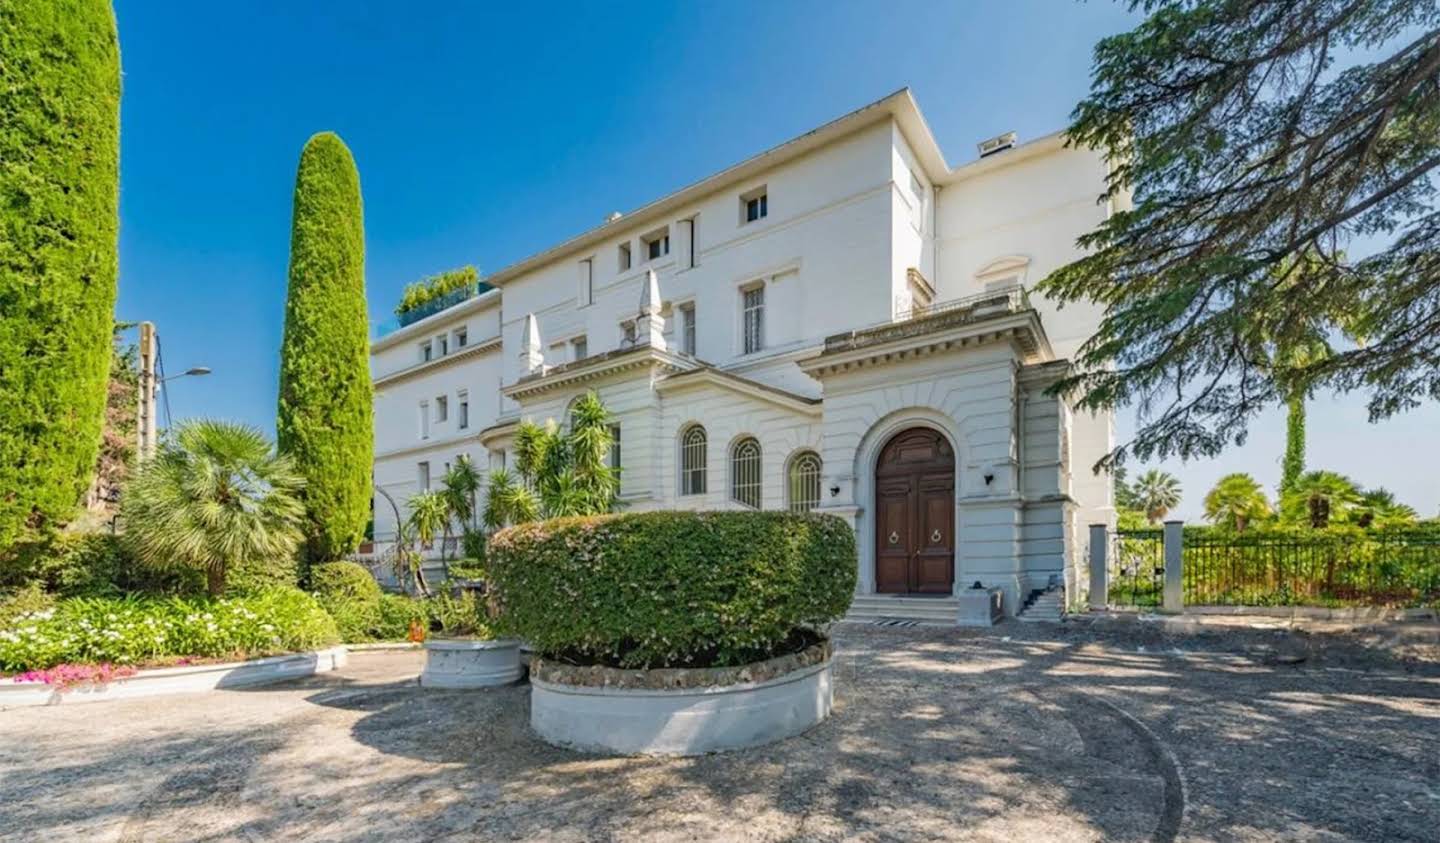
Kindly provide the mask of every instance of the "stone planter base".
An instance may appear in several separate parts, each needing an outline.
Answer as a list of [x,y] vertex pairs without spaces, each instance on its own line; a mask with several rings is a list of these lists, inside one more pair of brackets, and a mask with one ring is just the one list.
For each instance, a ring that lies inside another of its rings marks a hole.
[[[675,670],[639,672],[665,675],[667,687],[618,687],[613,684],[580,685],[554,682],[532,675],[531,726],[543,739],[555,745],[578,750],[626,754],[688,756],[762,745],[797,735],[819,724],[830,714],[833,698],[832,659],[826,642],[822,660],[761,681],[705,687],[682,687],[692,684],[676,674],[705,674],[706,670]],[[765,675],[763,662],[740,670]],[[622,671],[633,676],[637,671]]]
[[460,689],[507,685],[518,681],[522,674],[520,655],[520,641],[513,639],[505,639],[485,641],[454,639],[435,639],[424,642],[426,661],[419,683],[424,687]]
[[141,697],[162,696],[263,685],[335,670],[346,665],[348,649],[341,646],[319,651],[269,657],[247,661],[142,670],[132,676],[102,685],[86,685],[63,690],[47,685],[0,680],[0,710],[13,707],[106,701]]

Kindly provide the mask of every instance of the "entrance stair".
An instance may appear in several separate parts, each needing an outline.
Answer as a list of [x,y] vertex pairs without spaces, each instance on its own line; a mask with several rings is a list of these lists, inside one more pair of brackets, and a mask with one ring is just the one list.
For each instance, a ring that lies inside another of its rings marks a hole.
[[1053,586],[1047,589],[1032,592],[1016,619],[1023,622],[1060,622],[1064,616],[1064,588]]
[[911,595],[879,594],[855,595],[849,611],[843,620],[851,622],[896,625],[919,625],[956,626],[959,610],[959,600],[950,595],[931,597]]

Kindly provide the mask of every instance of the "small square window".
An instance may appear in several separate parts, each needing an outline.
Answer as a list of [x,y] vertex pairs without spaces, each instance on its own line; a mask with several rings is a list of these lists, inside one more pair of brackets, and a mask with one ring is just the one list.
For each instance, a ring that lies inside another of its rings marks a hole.
[[766,187],[761,187],[740,196],[742,224],[755,222],[768,216],[768,195]]
[[618,270],[622,272],[629,270],[632,265],[631,245],[628,241],[619,245],[618,250]]
[[656,260],[669,254],[670,248],[670,240],[668,230],[661,230],[642,238],[642,242],[645,252],[646,260],[651,261]]

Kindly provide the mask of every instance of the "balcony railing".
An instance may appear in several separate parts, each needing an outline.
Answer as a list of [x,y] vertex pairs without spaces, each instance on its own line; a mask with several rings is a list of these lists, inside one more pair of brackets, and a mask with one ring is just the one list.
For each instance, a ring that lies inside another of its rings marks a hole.
[[402,328],[415,323],[473,298],[491,289],[487,284],[481,284],[476,288],[458,288],[389,319],[376,323],[373,328],[373,339],[379,339]]
[[824,352],[838,352],[919,335],[988,319],[1022,312],[1030,309],[1028,294],[1022,285],[1015,286],[898,311],[891,320],[878,323],[827,337]]

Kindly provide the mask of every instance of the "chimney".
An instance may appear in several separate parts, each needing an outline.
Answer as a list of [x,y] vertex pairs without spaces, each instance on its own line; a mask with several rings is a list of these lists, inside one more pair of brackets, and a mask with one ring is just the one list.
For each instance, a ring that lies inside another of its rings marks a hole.
[[977,144],[980,158],[984,158],[1012,148],[1016,145],[1017,135],[1013,130],[1000,135],[983,141]]

